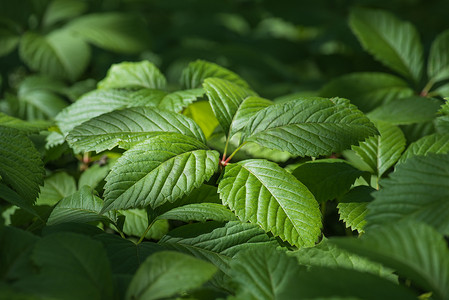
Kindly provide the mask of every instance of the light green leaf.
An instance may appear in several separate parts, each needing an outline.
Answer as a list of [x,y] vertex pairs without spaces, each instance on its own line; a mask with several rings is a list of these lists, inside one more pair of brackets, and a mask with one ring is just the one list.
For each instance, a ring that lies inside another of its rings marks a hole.
[[263,229],[270,232],[293,245],[300,247],[306,246],[313,246],[321,233],[321,214],[315,199],[308,189],[292,175],[274,163],[264,160],[253,159],[227,165],[218,189],[224,205],[229,206],[242,221],[249,221],[259,225]]
[[202,97],[206,93],[201,87],[196,89],[181,90],[169,94],[164,97],[160,103],[158,107],[164,109],[175,112],[180,112],[190,104],[197,100],[197,99]]
[[40,35],[29,31],[22,35],[19,50],[21,59],[33,70],[38,71],[56,78],[65,78],[74,81],[80,77],[87,67],[90,60],[90,48],[85,42],[74,35],[70,32],[62,29],[53,31],[45,36]]
[[413,219],[428,223],[436,228],[442,233],[449,234],[449,186],[447,183],[449,179],[449,154],[429,154],[426,156],[415,156],[396,166],[395,172],[391,174],[389,178],[382,181],[382,187],[380,191],[373,194],[375,199],[368,207],[368,213],[366,217],[367,223],[367,230],[372,227],[390,222],[396,222],[403,219]]
[[58,172],[48,177],[44,180],[44,184],[42,188],[36,204],[39,205],[48,205],[53,206],[62,199],[71,195],[77,191],[76,183],[74,178],[65,172]]
[[91,166],[81,174],[78,183],[78,185],[80,188],[86,185],[92,187],[92,188],[96,188],[99,183],[104,179],[109,172],[110,170],[110,166],[108,165],[102,166],[99,164],[95,164]]
[[427,69],[428,76],[432,82],[436,82],[444,80],[449,78],[449,54],[447,50],[449,47],[449,30],[446,30],[438,35],[432,44],[430,51],[428,65],[428,71]]
[[71,195],[60,200],[51,213],[47,221],[47,225],[52,225],[69,222],[84,223],[103,221],[112,221],[109,216],[100,214],[104,202],[98,197],[93,194],[92,188],[85,186],[78,191]]
[[418,155],[426,155],[429,153],[433,153],[444,154],[449,152],[449,134],[440,134],[437,133],[429,135],[423,137],[417,141],[411,143],[407,149],[400,158],[399,163],[403,163],[405,161],[409,158]]
[[32,254],[32,259],[39,268],[39,273],[30,275],[22,278],[13,285],[23,291],[46,298],[75,300],[76,299],[114,299],[114,288],[112,275],[110,265],[105,251],[100,242],[95,241],[88,237],[78,234],[65,232],[61,233],[51,234],[37,241]]
[[227,273],[229,269],[229,264],[232,258],[241,250],[255,247],[256,248],[266,245],[276,246],[278,243],[274,238],[270,238],[259,226],[248,223],[242,223],[239,221],[232,221],[225,224],[213,221],[204,223],[195,223],[176,228],[175,230],[171,231],[159,241],[160,244],[211,262],[219,268],[223,272]]
[[236,84],[245,88],[249,88],[249,85],[241,78],[235,73],[216,64],[209,62],[201,60],[197,60],[190,63],[183,71],[181,78],[181,85],[185,88],[189,89],[198,88],[202,86],[204,79],[211,77],[220,78]]
[[0,174],[3,183],[10,185],[14,190],[30,204],[34,203],[39,191],[39,187],[43,182],[45,172],[40,154],[35,148],[33,142],[18,130],[0,126]]
[[335,98],[331,99],[319,98],[302,98],[295,100],[270,106],[258,112],[248,123],[242,136],[242,141],[251,141],[268,148],[289,152],[294,155],[315,157],[341,151],[367,137],[377,133],[375,126],[358,110],[345,99]]
[[19,43],[20,40],[20,36],[16,33],[6,28],[0,28],[0,57],[7,55],[12,52],[16,48]]
[[69,20],[78,16],[84,13],[87,8],[87,3],[74,0],[55,0],[50,2],[45,11],[44,15],[42,19],[42,25],[47,28],[61,21]]
[[380,105],[386,103],[393,101],[396,99],[411,96],[413,95],[413,91],[403,79],[386,73],[376,73],[361,72],[344,75],[332,80],[321,89],[320,96],[327,97],[334,97],[336,96],[350,99],[351,103],[357,106],[362,112],[368,112]]
[[254,116],[257,112],[273,104],[273,102],[269,100],[256,96],[252,96],[245,98],[239,106],[235,114],[232,119],[232,122],[230,126],[230,131],[229,135],[232,137],[235,133],[242,130],[247,124],[249,119]]
[[161,299],[176,295],[199,287],[204,283],[211,279],[217,269],[211,264],[185,254],[169,251],[163,251],[154,254],[147,258],[143,264],[139,267],[130,284],[127,292],[126,299]]
[[[127,209],[129,210],[120,211],[121,214],[125,216],[125,221],[123,227],[123,232],[127,235],[138,237],[141,237],[145,232],[148,227],[148,216],[144,209]],[[150,239],[154,239],[158,240],[167,233],[169,227],[167,220],[156,220],[152,225],[149,231],[146,233],[145,238]]]
[[160,89],[164,89],[166,85],[166,79],[157,67],[152,63],[148,61],[143,61],[139,62],[124,62],[117,64],[113,64],[110,68],[105,78],[97,84],[99,89],[118,88],[141,88]]
[[342,195],[349,190],[354,181],[364,173],[345,161],[340,159],[322,159],[320,160],[310,161],[302,164],[291,173],[310,190],[318,202],[323,202],[334,199]]
[[372,120],[388,122],[395,125],[403,125],[416,123],[420,123],[433,120],[436,116],[436,114],[442,103],[436,99],[415,96],[413,97],[398,99],[383,105],[370,112],[367,116]]
[[214,114],[210,105],[209,101],[199,101],[191,104],[184,110],[183,114],[195,121],[204,133],[205,137],[208,138],[211,136],[215,129],[219,124],[217,119]]
[[203,142],[205,141],[204,136],[197,124],[191,119],[179,114],[150,107],[132,107],[107,113],[94,118],[74,128],[68,135],[67,140],[76,153],[82,152],[93,151],[99,152],[107,149],[111,149],[116,146],[122,141],[138,141],[147,139],[149,136],[169,132],[180,133],[197,139]]
[[232,278],[239,286],[238,290],[247,293],[253,297],[252,299],[288,299],[280,296],[289,281],[296,277],[301,270],[301,268],[296,262],[294,258],[288,256],[284,253],[272,247],[265,246],[242,251],[235,256],[231,263],[231,270],[230,274]]
[[335,238],[328,240],[342,248],[383,264],[388,267],[395,269],[399,275],[412,280],[414,285],[421,287],[425,291],[432,292],[435,299],[445,299],[449,297],[449,251],[446,243],[443,237],[434,229],[426,224],[414,222],[401,222],[390,225],[379,227],[375,229],[368,231],[359,239]]
[[37,133],[46,129],[51,126],[51,122],[41,120],[30,122],[19,119],[0,112],[0,126],[16,129],[21,131],[21,132],[26,134]]
[[383,174],[397,162],[405,148],[406,140],[400,128],[394,125],[382,122],[376,123],[380,135],[370,137],[363,142],[360,143],[359,146],[352,146],[352,148],[369,167],[371,172],[375,174],[380,178]]
[[237,112],[244,99],[255,94],[255,93],[248,89],[226,80],[218,78],[208,78],[204,80],[203,87],[209,99],[210,104],[215,115],[226,135],[230,136],[230,127]]
[[364,232],[364,227],[366,223],[365,217],[367,213],[367,206],[373,199],[372,193],[377,190],[368,186],[357,186],[350,191],[341,198],[337,206],[339,215],[341,220],[345,222],[346,226],[351,228],[351,230],[356,230],[359,232]]
[[119,158],[106,178],[105,193],[105,204],[104,211],[112,209],[123,209],[150,206],[154,209],[167,201],[173,202],[187,194],[207,180],[217,171],[219,163],[219,153],[213,150],[209,150],[205,145],[193,138],[175,134],[166,134],[152,137],[128,150]]
[[386,11],[361,8],[356,8],[351,12],[349,23],[352,30],[358,38],[365,50],[371,54],[378,60],[407,78],[411,80],[418,84],[422,76],[423,64],[423,50],[419,35],[415,28],[411,23],[402,21],[398,19],[392,14]]
[[141,19],[133,15],[128,15],[120,13],[113,12],[109,13],[101,13],[85,15],[75,19],[66,25],[65,29],[73,32],[78,36],[99,47],[117,52],[128,53],[137,53],[143,51],[147,46],[148,38],[148,34],[145,30],[145,25]]
[[177,207],[162,214],[157,217],[157,219],[177,220],[186,222],[193,221],[197,221],[204,222],[208,220],[221,221],[223,222],[237,220],[237,217],[228,209],[222,205],[217,203],[193,203]]

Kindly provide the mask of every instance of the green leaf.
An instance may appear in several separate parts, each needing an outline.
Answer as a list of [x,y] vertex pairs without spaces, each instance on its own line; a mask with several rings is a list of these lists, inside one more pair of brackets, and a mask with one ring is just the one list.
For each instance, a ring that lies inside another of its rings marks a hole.
[[26,134],[39,133],[39,132],[47,129],[47,128],[51,126],[51,122],[45,121],[39,120],[41,121],[36,121],[30,122],[19,119],[0,112],[0,126],[16,129],[21,131],[22,133]]
[[47,225],[51,225],[70,222],[81,223],[88,223],[102,221],[112,221],[109,216],[100,214],[104,202],[98,197],[94,195],[91,187],[83,186],[80,190],[71,195],[60,200],[51,213],[47,221]]
[[169,94],[164,97],[161,101],[158,107],[164,109],[175,112],[180,112],[190,104],[197,100],[197,99],[202,97],[205,93],[204,89],[200,88],[195,89],[190,89],[177,91]]
[[435,299],[446,299],[449,295],[449,251],[443,236],[439,234],[436,230],[426,224],[414,222],[401,222],[376,228],[376,230],[368,231],[359,239],[337,238],[330,239],[330,241],[342,248],[381,263],[396,270],[399,275],[412,280],[414,285],[416,285],[427,291],[432,292]]
[[39,187],[43,182],[44,175],[45,171],[43,165],[40,154],[35,148],[33,142],[18,130],[0,126],[0,174],[3,183],[9,185],[28,203],[33,204],[39,192]]
[[187,222],[192,221],[197,221],[204,222],[208,220],[221,221],[223,222],[237,220],[237,217],[228,209],[222,205],[217,203],[193,203],[174,208],[158,216],[157,219],[161,219],[176,220]]
[[191,89],[201,87],[204,79],[211,77],[220,78],[236,84],[240,86],[245,88],[249,88],[249,85],[241,78],[235,73],[216,64],[209,62],[201,60],[197,60],[190,63],[183,71],[181,77],[181,84],[184,88]]
[[154,239],[158,240],[167,233],[168,229],[168,222],[165,220],[158,220],[153,223],[149,231],[147,233],[148,223],[148,216],[144,209],[128,209],[130,210],[120,211],[121,214],[125,216],[125,222],[123,228],[123,232],[127,235],[138,237],[140,237],[146,232],[145,238],[150,239]]
[[218,78],[208,78],[204,80],[203,87],[209,99],[210,104],[215,115],[226,135],[229,136],[230,132],[230,127],[237,112],[244,99],[249,96],[253,96],[255,93],[248,89],[226,80]]
[[205,145],[193,138],[176,134],[165,134],[158,136],[152,137],[128,150],[119,158],[106,178],[105,193],[105,203],[104,210],[144,207],[149,205],[154,209],[167,201],[173,202],[187,194],[207,180],[217,171],[219,163],[219,152],[208,149]]
[[42,25],[47,28],[59,22],[71,19],[79,16],[85,12],[87,8],[87,3],[82,2],[75,0],[56,0],[50,2],[45,11],[44,15],[42,19]]
[[302,98],[295,100],[270,106],[260,111],[247,123],[241,140],[254,142],[268,148],[289,152],[294,155],[317,157],[321,155],[326,155],[343,150],[363,139],[377,133],[376,128],[365,116],[345,99],[335,98],[331,99],[319,98]]
[[38,214],[34,209],[31,203],[25,199],[16,192],[10,188],[8,186],[1,183],[1,175],[0,177],[0,199],[4,200],[10,203],[39,218]]
[[110,68],[105,78],[97,84],[99,89],[118,88],[141,88],[160,89],[164,89],[166,85],[166,79],[157,67],[152,63],[148,61],[143,61],[139,62],[124,62],[117,64],[113,64]]
[[397,127],[388,123],[378,122],[376,124],[379,131],[380,135],[370,137],[363,142],[360,143],[359,146],[352,146],[352,148],[369,167],[371,172],[375,174],[379,178],[390,168],[397,162],[405,148],[406,140],[400,128]]
[[229,271],[229,264],[231,260],[239,251],[253,247],[257,248],[263,245],[278,245],[277,241],[269,236],[258,226],[248,223],[242,223],[239,221],[232,221],[224,224],[213,221],[204,223],[195,223],[179,227],[171,231],[159,241],[160,244],[211,262],[215,265],[222,271],[226,273]]
[[284,253],[275,249],[274,247],[269,247],[265,246],[242,251],[235,256],[231,263],[231,277],[239,286],[239,291],[245,292],[252,296],[252,299],[286,299],[279,296],[285,288],[287,283],[293,278],[297,276],[301,269],[296,262],[294,258],[288,256]]
[[106,177],[110,170],[110,166],[108,165],[103,166],[99,164],[94,164],[91,166],[81,174],[78,183],[78,185],[80,188],[86,185],[92,187],[92,188],[96,188],[99,183]]
[[380,191],[373,194],[375,199],[368,207],[367,222],[367,229],[372,227],[390,222],[396,222],[403,219],[413,219],[425,222],[435,227],[439,231],[445,234],[449,234],[449,191],[449,187],[447,183],[449,178],[449,155],[445,154],[429,154],[426,156],[415,156],[408,159],[403,163],[399,164],[389,178],[382,181],[382,187]]
[[237,132],[242,130],[246,125],[249,119],[255,115],[259,111],[273,104],[273,102],[269,100],[260,97],[254,96],[246,97],[239,106],[235,114],[232,119],[232,122],[230,126],[230,135],[231,137]]
[[376,73],[361,72],[344,75],[332,80],[321,89],[320,96],[327,97],[332,97],[336,96],[350,99],[351,103],[357,106],[362,112],[368,112],[382,104],[390,102],[400,98],[408,97],[413,95],[413,91],[404,80],[392,75],[384,73]]
[[35,295],[57,299],[113,299],[114,291],[110,265],[105,251],[100,242],[95,241],[88,237],[82,235],[64,232],[64,233],[51,234],[37,241],[36,245],[31,256],[33,260],[39,269],[39,273],[35,275],[30,275],[23,278],[14,284],[14,286],[25,292],[29,292]]
[[401,21],[389,12],[378,10],[360,8],[352,9],[349,22],[351,29],[358,38],[365,50],[372,54],[375,58],[381,62],[415,83],[419,83],[422,75],[423,63],[423,51],[419,35],[415,28],[411,23]]
[[18,34],[11,30],[6,28],[0,28],[0,57],[5,56],[14,51],[19,43],[20,39],[20,37]]
[[180,133],[197,139],[203,143],[205,140],[204,136],[197,124],[191,119],[179,114],[149,107],[133,107],[114,111],[96,117],[74,128],[68,135],[67,140],[76,153],[82,152],[93,151],[100,152],[107,149],[111,149],[123,141],[139,141],[144,140],[153,135],[169,132]]
[[366,223],[365,217],[367,213],[367,209],[368,203],[372,201],[373,197],[372,193],[377,190],[368,186],[357,186],[350,191],[341,198],[337,206],[341,221],[342,220],[345,222],[346,226],[351,228],[351,230],[356,230],[359,232],[364,232],[364,227]]
[[218,190],[224,205],[229,206],[241,220],[257,224],[265,230],[270,232],[293,245],[300,247],[306,246],[313,246],[321,233],[321,214],[315,199],[308,189],[292,175],[274,163],[264,160],[253,159],[227,165],[222,179],[219,184]]
[[390,280],[397,283],[397,276],[393,275],[391,270],[386,268],[380,264],[372,261],[339,248],[325,239],[314,247],[308,248],[304,248],[291,252],[287,252],[287,254],[296,258],[299,264],[306,266],[313,270],[314,266],[352,269],[358,271],[370,273]]
[[75,19],[66,25],[65,29],[73,32],[78,36],[87,41],[101,48],[123,53],[138,53],[142,51],[147,47],[148,41],[148,34],[145,30],[145,25],[141,19],[133,15],[112,12],[110,13],[101,13],[85,15]]
[[211,136],[215,129],[219,124],[217,119],[214,114],[210,105],[209,101],[198,101],[190,105],[184,110],[183,114],[195,121],[204,133],[205,137],[208,138]]
[[75,179],[71,176],[65,172],[58,172],[48,177],[44,180],[44,184],[42,188],[39,196],[37,200],[37,205],[48,205],[53,206],[62,199],[71,195],[77,191]]
[[440,107],[441,103],[437,99],[414,96],[413,97],[398,99],[383,105],[370,112],[368,116],[371,120],[388,122],[395,125],[403,125],[416,123],[420,123],[433,120],[436,116],[436,114]]
[[130,284],[127,292],[126,299],[161,299],[176,295],[199,287],[210,279],[216,271],[216,268],[211,264],[185,254],[169,251],[162,251],[154,254],[147,258],[143,264],[139,267]]
[[342,195],[348,191],[355,180],[363,174],[363,172],[355,168],[345,161],[338,159],[324,159],[320,160],[310,161],[300,165],[300,166],[291,173],[310,190],[318,202],[323,202],[334,199]]
[[449,153],[449,134],[442,134],[437,133],[429,135],[423,137],[417,141],[413,142],[409,146],[400,158],[399,163],[403,163],[405,161],[409,158],[418,155],[422,155],[424,156],[430,153],[434,153],[441,154]]
[[90,48],[85,42],[74,35],[70,32],[63,29],[53,31],[45,36],[40,35],[29,31],[24,34],[21,38],[19,50],[21,59],[33,70],[38,71],[56,78],[65,78],[74,81],[80,77],[87,67],[90,60]]
[[438,35],[432,44],[430,51],[427,72],[429,77],[432,82],[436,82],[448,79],[449,77],[449,54],[447,50],[449,47],[449,30],[446,30]]

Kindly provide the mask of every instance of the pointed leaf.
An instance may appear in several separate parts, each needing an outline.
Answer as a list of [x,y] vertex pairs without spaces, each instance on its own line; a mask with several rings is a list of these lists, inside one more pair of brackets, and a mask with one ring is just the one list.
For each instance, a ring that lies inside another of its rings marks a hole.
[[372,193],[377,190],[368,186],[357,186],[346,194],[339,200],[339,204],[337,206],[341,221],[342,219],[345,223],[347,228],[349,227],[353,230],[357,230],[359,232],[364,232],[363,229],[366,223],[365,217],[367,213],[367,206],[373,199]]
[[78,183],[78,185],[80,188],[86,185],[91,187],[95,189],[100,182],[106,177],[110,170],[110,165],[108,164],[106,165],[94,164],[91,166],[81,174]]
[[229,206],[241,220],[257,224],[265,230],[270,232],[293,245],[300,246],[313,246],[321,233],[321,214],[316,201],[308,189],[292,175],[274,163],[264,160],[248,160],[233,164],[226,166],[224,175],[219,184],[219,193],[224,205]]
[[400,98],[408,97],[413,95],[413,91],[403,79],[386,73],[376,73],[360,72],[344,75],[332,80],[324,86],[320,92],[320,96],[327,97],[332,97],[336,96],[350,99],[351,103],[357,106],[362,112],[368,112],[380,105],[394,100]]
[[430,50],[427,73],[429,78],[434,82],[445,80],[449,78],[449,54],[447,50],[449,47],[449,30],[446,30],[437,36],[432,45]]
[[197,221],[204,222],[208,220],[220,221],[224,222],[237,220],[237,217],[228,209],[222,205],[217,203],[193,203],[174,208],[158,216],[157,219],[161,219],[176,220],[187,222],[192,221]]
[[363,172],[355,168],[343,160],[337,159],[324,159],[320,160],[310,161],[300,165],[300,166],[291,173],[310,190],[318,202],[323,202],[334,199],[342,195],[349,190],[354,181],[363,174]]
[[401,277],[411,279],[413,283],[426,291],[432,292],[436,299],[446,299],[449,295],[449,251],[442,235],[426,224],[413,222],[401,222],[380,227],[366,232],[361,239],[335,238],[329,241],[342,248],[381,263],[396,270]]
[[145,232],[145,238],[158,240],[164,235],[168,232],[168,222],[165,220],[158,220],[153,223],[149,231],[147,233],[146,231],[148,227],[148,216],[144,209],[130,209],[125,211],[120,211],[121,214],[125,216],[125,221],[123,227],[123,232],[127,235],[138,237],[141,237]]
[[92,188],[85,186],[80,189],[80,190],[73,194],[62,199],[55,207],[52,211],[47,221],[47,225],[51,225],[70,222],[81,223],[86,223],[102,221],[111,222],[112,218],[110,220],[109,216],[100,214],[104,202],[98,197],[93,194]]
[[206,93],[201,87],[196,89],[181,90],[169,94],[164,97],[160,103],[158,107],[164,109],[175,112],[180,112],[190,104],[197,100],[197,99],[202,97]]
[[39,133],[39,132],[47,129],[51,126],[51,122],[45,121],[39,120],[41,121],[28,122],[8,115],[1,112],[0,113],[0,126],[11,128],[19,130],[24,134]]
[[211,278],[217,269],[211,264],[185,254],[169,251],[163,251],[154,254],[147,258],[143,264],[139,267],[130,284],[127,292],[126,299],[160,299],[169,297],[199,287]]
[[8,55],[10,53],[15,50],[20,41],[20,37],[17,33],[10,29],[6,28],[0,28],[0,57]]
[[54,1],[50,2],[46,8],[42,21],[43,26],[47,28],[61,21],[65,21],[76,17],[82,14],[86,11],[87,7],[87,3],[82,2],[74,0],[62,0],[58,1]]
[[397,162],[405,148],[406,140],[400,128],[391,124],[382,122],[378,122],[377,125],[380,135],[371,137],[360,143],[359,146],[352,146],[352,148],[369,167],[371,172],[375,174],[380,178],[385,172]]
[[192,120],[182,115],[149,107],[135,107],[113,111],[94,118],[74,128],[67,137],[69,143],[77,153],[81,152],[94,151],[98,152],[115,147],[119,142],[130,140],[137,141],[144,140],[152,135],[168,132],[180,133],[197,139],[203,142],[205,141],[204,136],[197,124]]
[[30,204],[34,203],[39,191],[39,187],[43,182],[45,172],[40,154],[35,148],[32,141],[18,130],[0,126],[0,174],[3,183],[10,185],[14,190]]
[[48,177],[44,180],[44,184],[37,200],[37,205],[48,205],[52,206],[62,199],[71,195],[77,191],[75,179],[71,176],[65,172],[58,172]]
[[259,111],[273,104],[273,102],[269,100],[260,97],[254,96],[250,96],[243,100],[239,106],[232,120],[232,122],[229,135],[232,137],[235,133],[243,129],[246,125],[249,119],[255,115]]
[[358,110],[345,99],[335,98],[331,99],[319,98],[301,98],[296,100],[270,106],[258,112],[248,123],[242,136],[242,140],[255,142],[265,147],[289,152],[294,155],[307,156],[315,156],[326,155],[343,150],[369,136],[374,135],[377,131],[372,123]]
[[14,205],[20,208],[34,216],[40,218],[39,214],[34,209],[32,204],[6,185],[1,183],[1,175],[0,178],[0,199],[1,199],[8,202],[13,205]]
[[204,133],[205,137],[209,138],[219,124],[219,123],[213,112],[211,107],[209,101],[199,101],[190,105],[184,110],[183,114],[195,121]]
[[148,61],[143,61],[139,62],[124,62],[117,64],[113,64],[110,68],[105,78],[97,84],[99,89],[118,88],[141,88],[164,89],[166,85],[166,80],[158,68],[152,63]]
[[252,91],[226,80],[218,78],[208,78],[204,80],[203,87],[209,99],[210,104],[215,115],[226,135],[229,136],[229,130],[237,111],[245,98],[254,95]]
[[402,21],[398,19],[392,14],[385,11],[360,8],[356,8],[351,12],[349,24],[351,28],[361,43],[365,50],[371,54],[378,60],[407,78],[412,80],[417,84],[421,78],[423,66],[423,51],[419,35],[415,28],[411,23]]
[[409,158],[418,155],[426,155],[430,153],[434,153],[441,154],[449,153],[449,134],[440,134],[437,133],[429,135],[423,137],[417,141],[411,143],[407,149],[400,158],[399,163],[403,163],[405,161]]
[[186,136],[170,134],[167,134],[150,138],[127,151],[115,163],[106,179],[105,192],[105,206],[103,210],[132,208],[150,206],[154,209],[167,201],[173,202],[187,194],[207,180],[217,171],[219,162],[219,153],[209,149],[200,142],[192,138]]
[[201,60],[197,60],[190,63],[185,70],[184,68],[181,78],[181,85],[185,88],[190,89],[199,88],[202,84],[205,79],[211,77],[220,78],[236,84],[245,88],[248,88],[249,86],[246,82],[235,73],[216,64],[209,62]]

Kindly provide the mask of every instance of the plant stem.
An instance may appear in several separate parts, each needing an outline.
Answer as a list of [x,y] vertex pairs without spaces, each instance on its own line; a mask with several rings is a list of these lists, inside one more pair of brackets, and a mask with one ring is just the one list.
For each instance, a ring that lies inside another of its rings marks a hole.
[[137,243],[138,246],[143,240],[147,234],[154,223],[155,223],[156,219],[155,217],[150,224],[148,226],[143,234],[140,238],[138,242]]
[[433,86],[435,83],[435,82],[432,78],[426,85],[421,92],[420,95],[424,97],[428,96],[430,90]]
[[237,152],[247,143],[245,142],[244,142],[225,160],[225,163],[228,163]]

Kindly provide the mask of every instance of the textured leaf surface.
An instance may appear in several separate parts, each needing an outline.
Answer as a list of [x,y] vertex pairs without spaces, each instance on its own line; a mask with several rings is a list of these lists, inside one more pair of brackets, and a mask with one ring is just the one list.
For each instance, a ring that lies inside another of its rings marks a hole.
[[75,152],[81,152],[94,151],[98,152],[115,147],[121,141],[145,139],[152,135],[169,132],[180,133],[197,139],[203,143],[205,139],[201,130],[194,121],[180,114],[161,110],[149,107],[135,107],[115,111],[96,117],[78,126],[71,131],[67,138]]
[[71,176],[65,172],[59,172],[53,174],[45,179],[43,187],[41,189],[37,202],[38,205],[48,205],[52,206],[62,199],[71,195],[77,191],[75,179]]
[[375,199],[368,207],[369,209],[367,216],[367,228],[373,226],[398,221],[402,219],[412,219],[425,222],[435,227],[441,232],[445,234],[449,234],[449,155],[445,154],[429,154],[426,156],[414,156],[396,167],[395,172],[391,174],[389,178],[382,181],[382,187],[380,191],[373,194]]
[[421,78],[423,66],[423,52],[419,34],[411,23],[400,21],[392,14],[386,11],[357,8],[351,12],[349,23],[351,28],[361,43],[365,50],[371,54],[378,60],[407,78],[412,80],[417,84]]
[[361,72],[344,75],[333,80],[324,86],[320,92],[320,96],[327,97],[332,97],[336,96],[350,99],[351,103],[357,106],[362,112],[368,112],[380,105],[394,100],[400,98],[408,97],[413,95],[413,91],[404,80],[392,75],[384,73],[373,73]]
[[313,246],[321,232],[321,214],[316,201],[308,189],[292,175],[274,163],[264,160],[248,160],[233,164],[226,166],[224,175],[219,184],[220,197],[225,205],[229,206],[242,221],[249,221],[262,227],[265,231],[269,231],[292,244],[300,247],[305,246]]
[[24,135],[18,130],[13,129],[0,126],[0,174],[3,183],[10,185],[15,191],[29,203],[34,203],[39,191],[39,187],[43,182],[44,175],[45,171],[43,165],[40,154],[35,148],[33,142]]
[[242,136],[242,140],[255,142],[268,148],[289,152],[295,155],[316,157],[322,155],[326,155],[343,150],[363,139],[377,133],[374,125],[354,106],[350,104],[348,100],[337,98],[330,99],[320,98],[302,98],[297,100],[270,106],[258,112],[248,123]]
[[447,79],[449,78],[449,54],[447,50],[449,47],[449,30],[446,30],[437,36],[437,37],[432,44],[429,56],[428,67],[427,73],[430,79],[435,82]]
[[164,97],[159,105],[159,108],[164,109],[175,112],[180,112],[190,104],[197,100],[199,98],[203,96],[205,92],[201,87],[196,89],[181,90],[169,94]]
[[376,228],[376,230],[368,231],[359,239],[338,238],[330,239],[330,242],[337,244],[339,247],[379,262],[396,270],[398,274],[413,281],[412,282],[426,291],[432,291],[436,299],[446,299],[449,295],[449,251],[442,235],[426,224],[413,222],[401,222],[394,224]]
[[147,46],[147,35],[144,30],[145,24],[136,16],[117,13],[99,13],[95,14],[90,14],[79,17],[67,24],[65,28],[75,33],[83,39],[99,47],[118,52],[129,53],[137,53],[143,51]]
[[1,112],[0,113],[0,126],[11,128],[19,130],[23,133],[27,134],[34,133],[38,133],[41,131],[45,130],[49,127],[51,126],[51,122],[45,121],[40,121],[28,122],[8,115]]
[[439,100],[415,96],[416,97],[412,97],[399,99],[383,105],[370,112],[367,116],[372,120],[388,122],[395,125],[403,125],[424,122],[433,120],[436,116],[436,114],[441,104]]
[[280,296],[281,292],[286,288],[286,284],[300,272],[301,268],[296,262],[294,258],[288,256],[284,253],[275,249],[274,247],[258,247],[260,248],[251,249],[238,253],[231,263],[231,278],[239,285],[239,289],[244,291],[251,295],[255,299],[287,299]]
[[338,159],[323,159],[321,160],[310,161],[301,165],[291,173],[310,190],[318,202],[323,202],[334,199],[342,195],[349,190],[354,181],[364,173],[346,162],[346,161]]
[[32,203],[29,201],[25,199],[16,192],[10,188],[6,185],[1,183],[1,175],[0,177],[0,199],[1,199],[12,204],[37,217],[39,217],[38,213],[34,210]]
[[397,162],[405,148],[406,142],[405,136],[399,127],[386,123],[380,122],[376,124],[380,134],[381,135],[369,137],[366,141],[360,143],[359,146],[353,146],[352,148],[369,167],[371,172],[380,177],[391,167]]
[[56,30],[45,36],[43,36],[29,31],[24,34],[21,39],[19,50],[20,55],[23,61],[32,69],[38,71],[56,78],[66,78],[72,81],[76,80],[85,70],[90,60],[90,47],[82,40],[65,30]]
[[226,135],[229,136],[230,127],[237,112],[244,99],[255,94],[250,90],[226,80],[218,78],[208,78],[204,80],[203,87],[209,99],[210,104],[215,115]]
[[211,150],[195,139],[180,135],[164,135],[151,138],[135,146],[119,158],[106,178],[105,193],[105,210],[142,207],[150,205],[153,209],[167,201],[173,202],[192,191],[195,187],[199,187],[204,181],[209,179],[218,169],[219,155],[217,151]]
[[247,83],[235,73],[216,64],[209,62],[201,60],[197,60],[190,63],[183,71],[181,78],[181,85],[187,89],[200,88],[204,80],[209,77],[221,78],[234,83],[245,88],[249,87]]
[[83,223],[102,221],[110,221],[107,215],[101,215],[100,212],[104,202],[98,197],[93,194],[92,188],[85,186],[80,189],[80,190],[73,194],[62,199],[55,207],[52,211],[47,221],[47,225],[51,225],[70,222]]
[[230,135],[231,137],[237,132],[243,129],[246,125],[250,118],[254,116],[257,112],[273,104],[273,102],[269,100],[256,96],[251,96],[244,99],[238,108],[232,120],[230,131]]
[[204,222],[208,220],[221,221],[223,222],[237,220],[237,217],[227,208],[220,204],[216,203],[192,203],[194,204],[189,204],[178,207],[164,213],[158,216],[158,219],[178,220],[186,222],[193,221],[197,221]]
[[440,134],[436,133],[436,134],[427,135],[416,141],[410,144],[409,146],[400,158],[399,163],[405,162],[408,158],[418,155],[426,155],[430,153],[444,154],[449,152],[449,134]]
[[118,88],[141,88],[164,89],[166,85],[166,79],[155,65],[148,61],[143,61],[139,62],[124,62],[117,64],[113,64],[110,68],[105,78],[97,84],[99,89]]
[[339,201],[337,206],[341,221],[342,220],[345,222],[346,226],[351,228],[351,230],[356,230],[359,232],[364,232],[363,229],[366,223],[365,217],[367,213],[367,209],[368,203],[372,201],[373,199],[372,193],[377,190],[368,186],[357,186],[342,197]]
[[154,254],[147,258],[143,264],[139,268],[133,278],[129,286],[126,299],[160,299],[170,297],[182,292],[186,292],[192,289],[199,287],[211,278],[216,271],[216,267],[209,263],[185,254],[169,251],[163,251]]

